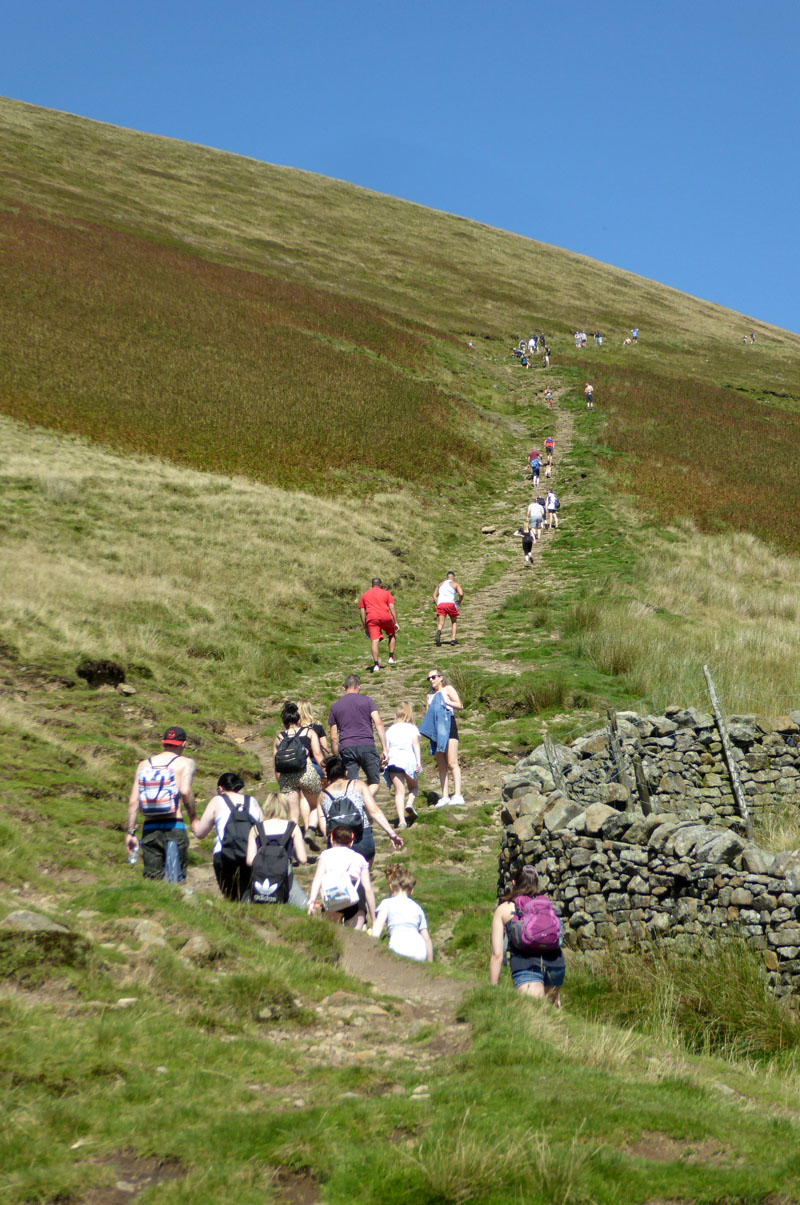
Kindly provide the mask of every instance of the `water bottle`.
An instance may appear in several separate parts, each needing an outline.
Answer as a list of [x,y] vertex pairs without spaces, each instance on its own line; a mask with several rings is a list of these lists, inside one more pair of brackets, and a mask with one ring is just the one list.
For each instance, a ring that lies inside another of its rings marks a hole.
[[140,853],[140,846],[137,840],[136,847],[128,852],[128,863],[132,866],[137,864]]
[[183,877],[179,850],[177,841],[168,841],[165,863],[165,877],[166,881],[176,883],[182,881]]

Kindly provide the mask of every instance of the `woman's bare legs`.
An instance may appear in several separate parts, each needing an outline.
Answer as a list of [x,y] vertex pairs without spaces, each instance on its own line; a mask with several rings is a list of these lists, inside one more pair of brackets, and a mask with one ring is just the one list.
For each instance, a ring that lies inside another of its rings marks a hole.
[[289,810],[290,819],[301,828],[300,794],[300,790],[294,789],[292,790],[283,792],[284,798],[286,799]]
[[457,796],[461,796],[461,772],[458,758],[459,748],[459,741],[456,739],[451,739],[448,743],[446,758],[446,762],[452,775],[453,783],[453,795]]
[[405,774],[401,773],[395,773],[390,777],[395,790],[395,801],[397,818],[395,827],[402,828],[406,827],[404,799],[406,790],[405,781]]

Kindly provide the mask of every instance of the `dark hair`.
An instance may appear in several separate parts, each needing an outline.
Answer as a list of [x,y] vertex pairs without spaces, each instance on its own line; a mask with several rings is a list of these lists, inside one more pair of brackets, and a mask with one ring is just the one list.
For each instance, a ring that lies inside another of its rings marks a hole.
[[344,688],[348,690],[361,685],[361,678],[356,674],[349,674],[345,680],[344,684]]
[[372,580],[372,586],[378,586],[382,585],[382,579],[379,577],[374,577]]
[[341,757],[336,754],[325,759],[324,763],[325,777],[329,783],[348,776],[345,765]]
[[525,865],[512,876],[511,886],[505,894],[501,902],[509,902],[522,895],[529,896],[535,896],[540,893],[539,882],[539,876],[534,866]]
[[299,714],[299,710],[296,703],[288,701],[284,703],[281,714],[282,720],[284,727],[292,726],[298,723],[300,718]]
[[244,786],[244,781],[240,774],[235,772],[225,772],[220,775],[217,782],[217,788],[219,792],[226,792],[231,791],[236,792],[240,792]]
[[332,830],[330,837],[331,843],[334,845],[346,846],[352,844],[355,837],[355,833],[353,829],[347,827],[341,826]]

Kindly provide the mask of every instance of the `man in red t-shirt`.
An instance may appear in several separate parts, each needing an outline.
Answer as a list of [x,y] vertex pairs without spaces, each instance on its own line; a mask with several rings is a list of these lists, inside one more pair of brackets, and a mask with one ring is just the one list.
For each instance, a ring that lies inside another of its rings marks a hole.
[[372,579],[372,587],[361,596],[359,604],[361,619],[367,635],[371,642],[373,661],[373,672],[378,672],[381,668],[379,658],[379,644],[385,632],[389,639],[389,664],[395,664],[396,634],[399,630],[394,597],[389,590],[383,588],[381,579],[377,577]]

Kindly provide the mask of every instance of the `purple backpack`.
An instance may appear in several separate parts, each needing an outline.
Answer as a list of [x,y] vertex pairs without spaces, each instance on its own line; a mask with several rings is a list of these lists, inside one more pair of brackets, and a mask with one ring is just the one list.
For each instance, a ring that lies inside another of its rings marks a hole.
[[561,922],[549,897],[543,894],[535,897],[521,895],[514,900],[515,913],[507,924],[506,929],[510,945],[521,953],[532,954],[554,952],[560,947],[562,932]]

